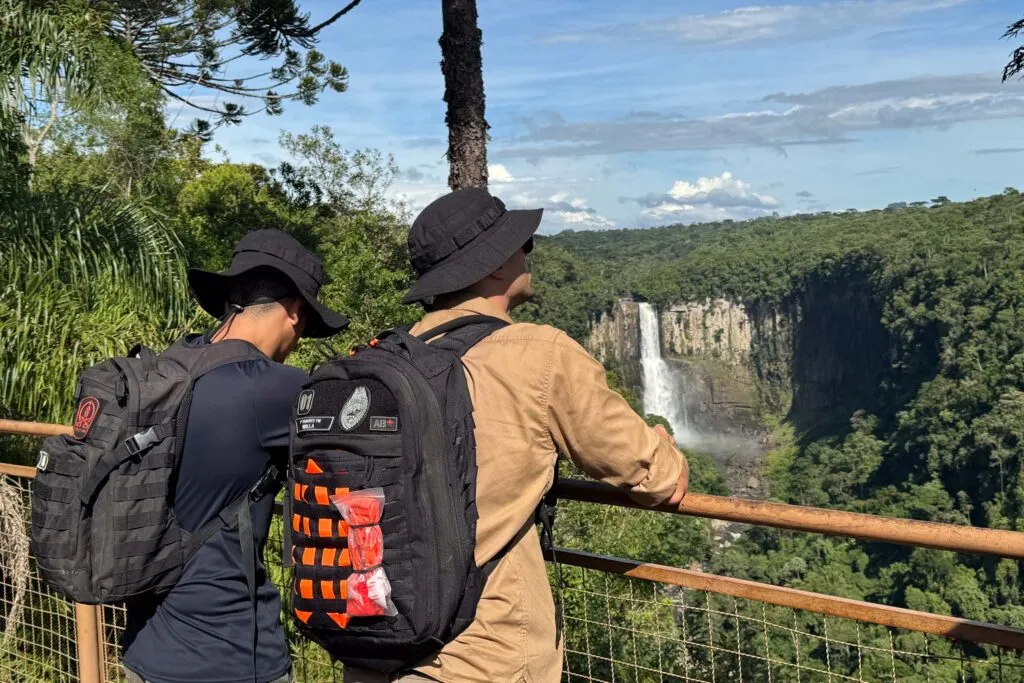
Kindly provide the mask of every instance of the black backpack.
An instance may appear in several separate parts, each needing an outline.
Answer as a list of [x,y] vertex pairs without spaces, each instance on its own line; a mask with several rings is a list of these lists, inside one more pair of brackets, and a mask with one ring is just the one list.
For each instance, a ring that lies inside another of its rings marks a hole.
[[198,347],[189,346],[185,337],[160,354],[138,345],[125,357],[112,359],[87,369],[80,378],[75,397],[77,408],[72,435],[46,438],[39,454],[32,495],[31,548],[42,577],[73,601],[89,604],[117,603],[134,596],[166,593],[178,580],[186,562],[204,542],[227,525],[239,523],[243,549],[251,565],[250,594],[255,597],[255,554],[249,503],[275,490],[281,477],[270,467],[253,486],[193,535],[180,527],[173,511],[175,475],[181,454],[194,383],[204,374],[224,364],[264,357],[247,342],[230,340]]
[[[473,315],[459,318],[415,337],[405,329],[389,330],[348,358],[336,358],[315,369],[299,397],[292,426],[288,491],[285,504],[286,556],[294,562],[293,615],[301,632],[347,665],[389,673],[401,672],[437,652],[472,623],[487,578],[508,548],[481,568],[475,562],[477,464],[472,407],[461,358],[474,344],[508,323],[492,317]],[[385,495],[380,525],[383,541],[382,566],[390,583],[395,616],[349,616],[353,576],[346,523],[330,499],[336,494],[380,487]]]

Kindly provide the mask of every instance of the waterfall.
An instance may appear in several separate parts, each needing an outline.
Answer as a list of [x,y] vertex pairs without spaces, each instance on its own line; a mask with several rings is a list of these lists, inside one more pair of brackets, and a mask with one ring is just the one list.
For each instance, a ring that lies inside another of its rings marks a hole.
[[678,441],[683,444],[692,437],[690,429],[688,412],[685,400],[685,378],[680,374],[674,372],[662,356],[660,337],[660,326],[657,311],[650,303],[639,303],[639,311],[643,392],[643,408],[645,413],[659,415],[667,419],[671,425]]

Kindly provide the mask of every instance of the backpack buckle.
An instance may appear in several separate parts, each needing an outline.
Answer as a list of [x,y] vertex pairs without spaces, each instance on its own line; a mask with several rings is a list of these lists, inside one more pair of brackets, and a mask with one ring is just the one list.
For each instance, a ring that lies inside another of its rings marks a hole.
[[135,456],[150,448],[158,443],[162,440],[157,434],[154,428],[151,427],[124,440],[124,444],[130,456]]
[[253,486],[249,489],[249,501],[256,502],[260,500],[277,486],[280,475],[280,472],[276,466],[270,466]]

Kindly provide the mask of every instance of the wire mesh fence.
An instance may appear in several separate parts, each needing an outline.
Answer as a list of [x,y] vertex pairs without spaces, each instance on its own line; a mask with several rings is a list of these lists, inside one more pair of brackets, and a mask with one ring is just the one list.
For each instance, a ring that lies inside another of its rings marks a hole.
[[1024,681],[1024,661],[1019,654],[993,646],[971,645],[936,636],[874,625],[700,591],[619,576],[579,567],[562,567],[562,588],[566,645],[564,681],[595,681],[613,683],[684,682],[827,683],[846,681],[900,683],[1007,683]]
[[0,600],[0,615],[3,631],[0,643],[0,679],[6,683],[36,683],[40,681],[67,682],[77,680],[76,626],[73,606],[49,590],[36,574],[29,561],[28,531],[30,480],[0,476]]
[[[562,566],[560,585],[564,609],[565,665],[564,682],[589,681],[615,683],[681,682],[824,683],[883,681],[887,683],[1024,683],[1024,660],[1015,652],[796,610],[577,567]],[[99,647],[101,670],[110,683],[126,681],[120,662],[120,646],[125,620],[124,607],[103,606],[99,642],[79,643],[73,606],[46,588],[31,566],[28,551],[28,527],[31,480],[0,475],[0,680],[4,683],[77,682],[79,647]],[[281,591],[284,621],[297,683],[341,683],[342,671],[321,649],[300,637],[288,615],[291,590],[287,572],[281,568],[281,519],[275,518],[266,550],[266,568]]]
[[[342,667],[333,663],[322,649],[302,637],[294,627],[294,620],[289,618],[291,589],[290,578],[282,566],[282,527],[280,517],[274,517],[265,551],[265,565],[272,581],[279,587],[282,601],[282,620],[291,654],[295,679],[299,683],[342,683]],[[126,680],[120,660],[121,643],[125,625],[126,612],[122,606],[104,606],[102,614],[103,652],[102,665],[109,683],[122,683]]]

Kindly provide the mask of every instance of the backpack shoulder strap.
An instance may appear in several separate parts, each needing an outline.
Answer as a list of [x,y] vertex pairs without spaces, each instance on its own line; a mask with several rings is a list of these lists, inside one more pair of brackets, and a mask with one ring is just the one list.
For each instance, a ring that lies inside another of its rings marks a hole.
[[239,515],[248,514],[250,505],[259,501],[264,497],[277,491],[281,481],[281,473],[275,464],[269,464],[256,482],[245,491],[223,507],[217,515],[189,536],[184,556],[186,562],[208,541],[221,530],[231,526],[237,522],[242,522]]
[[418,339],[429,344],[432,348],[438,348],[453,352],[460,358],[470,349],[480,341],[496,331],[510,325],[507,321],[492,316],[482,315],[470,315],[460,317],[416,335]]
[[428,378],[433,378],[445,372],[470,348],[482,339],[498,329],[508,325],[506,321],[489,316],[479,315],[461,316],[417,335],[410,334],[410,327],[406,326],[392,328],[380,333],[371,345],[386,349],[409,360]]
[[282,474],[278,467],[271,462],[255,483],[223,508],[218,515],[206,523],[190,536],[185,547],[183,564],[187,563],[204,544],[223,529],[237,525],[242,559],[242,566],[250,603],[252,622],[253,681],[257,681],[257,670],[256,653],[258,633],[258,625],[256,621],[257,601],[257,552],[255,534],[251,513],[251,506],[267,496],[274,496],[279,489]]
[[216,368],[228,364],[247,360],[264,359],[267,357],[250,343],[242,340],[231,339],[201,346],[190,346],[187,342],[195,339],[197,335],[188,335],[181,338],[162,353],[160,357],[174,361],[185,368],[194,381]]

